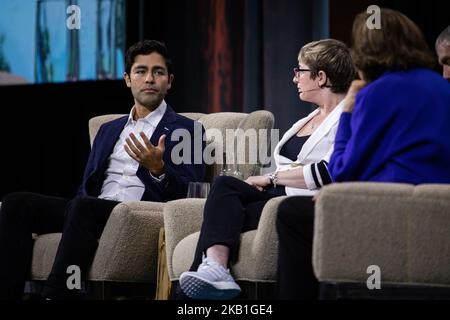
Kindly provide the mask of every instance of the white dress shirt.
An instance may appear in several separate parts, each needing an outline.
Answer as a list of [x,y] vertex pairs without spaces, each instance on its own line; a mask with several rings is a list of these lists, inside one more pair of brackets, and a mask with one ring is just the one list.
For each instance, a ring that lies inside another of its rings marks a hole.
[[167,107],[167,103],[163,100],[161,105],[144,118],[138,119],[136,122],[133,118],[135,108],[133,107],[129,115],[128,120],[108,160],[109,162],[108,167],[105,173],[105,177],[99,198],[118,201],[140,201],[145,190],[145,186],[136,174],[139,166],[138,162],[129,156],[126,152],[124,148],[126,138],[129,138],[130,133],[134,133],[137,139],[145,146],[139,132],[144,132],[150,141],[150,139],[163,116]]

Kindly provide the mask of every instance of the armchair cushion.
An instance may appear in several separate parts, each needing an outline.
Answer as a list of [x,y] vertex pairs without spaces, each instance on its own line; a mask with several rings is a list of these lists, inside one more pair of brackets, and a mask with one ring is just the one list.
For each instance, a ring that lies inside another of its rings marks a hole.
[[53,233],[41,235],[35,238],[32,257],[31,275],[31,279],[36,280],[46,280],[51,270],[59,243],[61,238],[62,233]]
[[[163,224],[162,211],[164,203],[146,202],[128,202],[117,205],[113,210],[100,239],[98,249],[89,274],[89,280],[102,281],[133,282],[155,282],[156,274],[157,246],[159,229]],[[41,235],[36,238],[33,250],[31,274],[31,280],[46,280],[51,270],[61,236],[61,232]]]
[[[231,149],[234,153],[238,153],[245,156],[246,161],[250,160],[250,155],[254,155],[256,160],[262,161],[266,159],[258,159],[258,147],[264,144],[270,147],[270,131],[273,127],[274,121],[274,116],[270,111],[260,110],[248,114],[244,113],[224,112],[209,114],[201,116],[197,121],[201,122],[206,130],[207,138],[207,144],[213,143],[218,144],[222,144],[224,153]],[[244,133],[249,129],[253,129],[257,132],[261,129],[266,129],[266,136],[261,137],[266,141],[260,141],[259,136],[255,137],[258,139],[255,143],[245,143],[245,150],[236,150],[235,139],[234,135],[230,136],[226,136],[226,129],[241,129]],[[249,163],[247,164],[239,164],[239,168],[244,178],[254,174],[259,167],[259,163]],[[207,179],[209,181],[213,180],[213,177],[218,175],[221,165],[213,165],[208,168]],[[213,141],[213,136],[209,130],[215,128],[219,129],[224,138],[224,141]],[[234,154],[229,155],[230,159],[234,159]],[[227,145],[230,146],[234,144],[234,148],[227,148]]]
[[[250,176],[260,174],[256,171],[260,166],[260,164],[264,164],[266,159],[260,159],[260,155],[270,158],[271,129],[274,123],[274,117],[272,113],[262,110],[253,112],[239,122],[238,128],[243,130],[245,132],[250,129],[254,129],[258,134],[256,143],[245,143],[245,150],[236,150],[236,153],[250,160],[250,155],[254,155],[254,157],[259,164],[250,163],[240,164],[239,168],[244,177],[246,178]],[[264,136],[262,130],[266,130]]]
[[162,212],[164,204],[153,202],[142,202],[132,202],[122,203],[115,207],[106,225],[99,242],[97,253],[93,262],[89,278],[92,280],[126,282],[155,282],[157,267],[157,259],[159,230],[163,225],[163,221]]
[[110,114],[106,115],[103,115],[94,117],[89,120],[88,127],[89,127],[90,145],[92,146],[94,140],[96,135],[97,135],[98,131],[103,124],[107,122],[112,121],[118,118],[125,116],[125,114]]

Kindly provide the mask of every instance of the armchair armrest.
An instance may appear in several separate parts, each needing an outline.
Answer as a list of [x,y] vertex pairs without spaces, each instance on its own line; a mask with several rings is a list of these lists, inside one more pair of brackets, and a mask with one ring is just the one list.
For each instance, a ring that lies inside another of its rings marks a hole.
[[[276,227],[276,218],[279,204],[288,196],[280,196],[269,200],[264,206],[260,220],[257,229],[243,233],[241,236],[241,243],[237,263],[232,268],[237,279],[242,280],[263,282],[266,281],[270,282],[275,281],[276,277],[278,250],[278,237]],[[251,278],[247,277],[251,274]]]
[[163,225],[163,217],[162,213],[165,203],[149,202],[127,202],[119,204],[114,208],[101,236],[96,255],[90,273],[90,280],[130,282],[156,282],[158,242],[159,230]]
[[427,284],[450,285],[450,220],[450,185],[427,184],[415,186],[406,184],[382,183],[360,183],[333,184],[325,187],[319,193],[315,208],[315,225],[313,247],[313,264],[315,273],[320,281],[341,282],[365,282],[370,275],[366,272],[369,265],[376,265],[380,267],[382,283]]
[[166,249],[168,270],[170,279],[175,279],[176,277],[173,271],[173,265],[172,261],[173,253],[177,244],[185,237],[200,230],[203,219],[203,210],[206,199],[198,199],[191,198],[187,199],[181,199],[167,202],[164,208],[164,224],[166,240]]

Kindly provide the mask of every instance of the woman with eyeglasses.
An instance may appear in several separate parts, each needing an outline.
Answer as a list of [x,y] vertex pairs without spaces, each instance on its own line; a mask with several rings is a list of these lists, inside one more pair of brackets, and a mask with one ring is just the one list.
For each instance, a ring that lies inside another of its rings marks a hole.
[[274,154],[277,170],[267,175],[249,177],[245,182],[233,177],[223,176],[216,178],[206,202],[204,210],[204,218],[191,271],[183,273],[180,278],[180,288],[187,297],[195,299],[231,299],[239,294],[240,288],[231,275],[228,269],[229,260],[235,258],[241,233],[247,231],[256,229],[264,206],[271,198],[283,195],[313,195],[322,185],[332,182],[326,166],[333,148],[339,118],[342,110],[344,97],[356,74],[349,50],[341,41],[329,39],[308,43],[302,47],[298,56],[298,68],[295,68],[293,82],[296,86],[301,100],[314,104],[318,107],[306,117],[295,122],[275,147]]

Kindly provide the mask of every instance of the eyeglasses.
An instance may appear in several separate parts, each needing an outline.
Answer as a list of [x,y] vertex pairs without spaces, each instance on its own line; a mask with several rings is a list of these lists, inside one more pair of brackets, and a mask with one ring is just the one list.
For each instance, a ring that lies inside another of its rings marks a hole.
[[310,71],[310,69],[299,68],[295,68],[293,69],[294,75],[294,77],[299,77],[303,72]]

